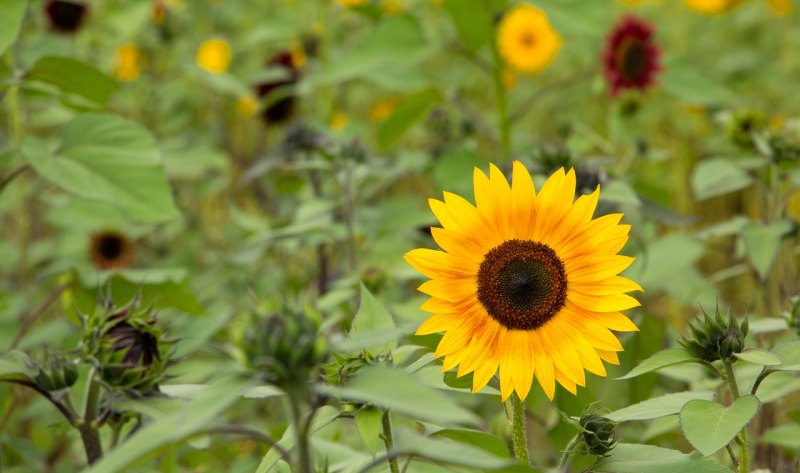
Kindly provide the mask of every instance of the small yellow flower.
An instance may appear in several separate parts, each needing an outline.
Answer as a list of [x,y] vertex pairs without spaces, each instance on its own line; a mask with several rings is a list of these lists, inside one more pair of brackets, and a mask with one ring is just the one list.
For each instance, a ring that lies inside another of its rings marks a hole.
[[399,0],[384,0],[381,4],[381,10],[387,15],[392,15],[397,14],[403,12],[406,8],[404,4]]
[[330,120],[330,124],[329,125],[332,130],[337,131],[341,131],[345,127],[348,122],[348,117],[345,113],[341,112],[337,112],[333,114]]
[[397,97],[389,97],[376,101],[378,102],[373,103],[369,110],[369,117],[371,121],[376,122],[383,121],[391,115],[396,107],[399,100]]
[[343,6],[349,7],[353,7],[363,5],[367,3],[367,0],[335,0],[335,2]]
[[199,47],[196,54],[196,62],[198,66],[207,71],[213,73],[221,73],[227,71],[231,60],[231,48],[229,43],[222,39],[216,38],[204,41]]
[[292,64],[295,69],[299,70],[304,68],[307,62],[307,57],[300,43],[294,40],[289,50],[291,57]]
[[116,78],[123,81],[134,81],[138,79],[140,72],[141,55],[137,47],[132,44],[126,44],[117,48],[115,55],[113,73]]
[[512,67],[522,72],[533,73],[540,71],[550,63],[558,52],[561,46],[561,36],[552,28],[546,15],[542,10],[525,3],[521,3],[514,7],[505,14],[500,24],[497,39],[497,47],[502,58]]
[[745,0],[684,0],[689,7],[694,10],[701,13],[713,15],[725,13],[742,3]]
[[238,98],[236,104],[236,111],[238,115],[244,118],[250,118],[257,113],[259,102],[255,97],[247,95],[249,96],[243,96]]
[[793,6],[791,0],[768,0],[768,5],[772,11],[776,14],[780,16],[787,16],[792,13]]

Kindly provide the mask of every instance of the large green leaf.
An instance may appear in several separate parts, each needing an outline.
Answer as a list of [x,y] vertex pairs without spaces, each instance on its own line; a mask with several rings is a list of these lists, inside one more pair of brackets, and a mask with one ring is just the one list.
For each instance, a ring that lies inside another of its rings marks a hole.
[[442,423],[475,424],[479,422],[478,416],[459,406],[443,392],[428,386],[412,375],[400,370],[375,366],[362,369],[349,383],[343,386],[325,386],[319,387],[323,392],[340,398],[368,402],[418,418]]
[[39,81],[54,85],[66,93],[78,95],[99,104],[105,104],[108,100],[110,95],[118,86],[116,81],[94,67],[81,61],[67,57],[46,56],[38,60],[28,74],[28,79]]
[[380,437],[383,413],[380,409],[374,407],[368,406],[356,412],[355,419],[357,428],[361,437],[370,453],[375,456],[377,449],[378,441]]
[[25,361],[30,359],[25,353],[20,351],[13,351],[0,358],[0,381],[20,381],[29,379],[28,372],[25,365]]
[[150,222],[170,220],[180,216],[173,202],[170,188],[167,182],[161,158],[153,136],[145,129],[135,123],[114,115],[92,113],[77,116],[65,127],[62,144],[55,153],[50,153],[39,142],[27,141],[24,151],[30,163],[40,175],[54,184],[79,196],[111,203],[125,212],[133,219]]
[[[338,410],[330,406],[322,406],[316,413],[309,430],[309,437],[338,418],[339,414]],[[281,460],[281,456],[276,449],[270,449],[263,458],[255,472],[258,473],[265,473],[272,470]],[[286,451],[290,451],[294,448],[296,437],[293,425],[290,425],[284,432],[282,436],[277,443],[281,447]]]
[[672,57],[665,60],[664,71],[660,79],[660,83],[665,91],[672,94],[682,101],[694,104],[710,105],[729,104],[736,101],[736,95],[729,89],[698,69],[682,61],[676,57]]
[[116,449],[110,452],[85,473],[114,473],[120,471],[130,471],[129,466],[141,458],[153,453],[166,446],[185,440],[207,428],[217,420],[221,412],[239,398],[250,386],[250,381],[229,377],[212,386],[181,408],[144,427]]
[[743,361],[764,366],[770,366],[779,365],[783,363],[779,356],[769,351],[761,349],[749,349],[739,353],[734,353],[735,357]]
[[424,458],[454,465],[462,465],[474,468],[485,469],[492,469],[501,468],[511,463],[507,457],[496,456],[484,449],[472,446],[464,443],[416,435],[401,429],[397,429],[395,441],[395,449],[407,453]]
[[491,40],[493,35],[492,14],[488,4],[485,0],[451,0],[445,2],[444,6],[448,12],[463,42],[468,49],[475,51]]
[[729,406],[723,406],[715,402],[704,400],[694,400],[687,403],[680,412],[680,424],[686,438],[703,455],[708,456],[726,446],[752,419],[758,411],[760,404],[758,398],[749,394],[739,398]]
[[[361,292],[359,308],[353,320],[350,331],[350,337],[358,339],[372,334],[377,335],[387,332],[393,332],[396,328],[393,319],[387,310],[371,293],[362,282],[360,289]],[[385,341],[378,341],[371,345],[365,345],[366,348],[377,353],[384,353],[389,351],[397,346],[397,339],[393,338]]]
[[779,426],[764,432],[758,442],[776,445],[795,450],[800,450],[800,425],[794,423]]
[[643,361],[624,376],[617,378],[619,380],[628,379],[661,369],[668,366],[695,361],[695,357],[683,348],[670,348],[656,353]]
[[438,92],[432,89],[427,89],[411,95],[405,98],[399,103],[390,117],[382,122],[378,130],[378,139],[379,145],[383,148],[387,148],[395,144],[405,132],[421,119],[426,113],[436,102],[440,100],[440,96]]
[[618,422],[634,420],[645,420],[654,419],[670,415],[679,413],[685,404],[690,401],[698,399],[707,400],[712,400],[714,397],[714,392],[710,391],[688,391],[679,393],[672,393],[646,400],[620,409],[605,415],[609,418]]
[[600,460],[591,470],[592,472],[618,473],[731,473],[731,470],[710,459],[704,457],[696,452],[689,454],[685,454],[679,451],[648,445],[619,443],[609,457]]
[[695,196],[699,200],[703,200],[728,193],[745,188],[751,184],[752,180],[746,172],[727,159],[721,158],[703,160],[695,168],[691,177],[691,187]]
[[787,220],[783,220],[769,224],[760,224],[753,222],[744,227],[742,231],[742,238],[747,256],[750,261],[762,280],[766,280],[777,256],[780,248],[783,237],[792,230],[793,224]]
[[0,56],[2,56],[5,52],[15,41],[20,31],[28,4],[28,0],[0,0]]
[[494,435],[476,430],[456,429],[443,429],[432,434],[437,437],[447,438],[458,442],[467,444],[487,451],[499,457],[510,458],[508,446],[504,440]]

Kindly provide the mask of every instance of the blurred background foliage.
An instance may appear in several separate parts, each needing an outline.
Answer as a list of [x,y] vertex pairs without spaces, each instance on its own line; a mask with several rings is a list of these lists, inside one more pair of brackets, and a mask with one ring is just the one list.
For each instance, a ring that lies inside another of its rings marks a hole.
[[[99,293],[107,286],[121,306],[139,292],[174,340],[179,363],[170,369],[171,384],[190,385],[210,382],[242,366],[253,306],[266,315],[288,305],[317,312],[332,343],[345,343],[343,334],[389,332],[387,346],[341,346],[340,353],[383,355],[473,413],[467,424],[493,434],[491,440],[468,438],[467,429],[441,436],[490,446],[506,433],[502,405],[490,396],[465,394],[453,376],[448,387],[430,353],[439,336],[411,336],[426,315],[417,308],[426,299],[414,290],[421,279],[401,258],[414,246],[435,247],[427,228],[435,223],[426,201],[446,190],[470,196],[473,167],[495,162],[504,169],[492,73],[495,24],[508,4],[503,0],[241,1],[219,0],[93,1],[75,31],[52,24],[43,1],[0,0],[0,165],[3,171],[0,192],[0,346],[4,350],[76,346],[81,338],[79,313],[93,313]],[[719,304],[751,317],[751,337],[768,346],[792,336],[783,315],[798,290],[797,222],[800,217],[799,119],[800,17],[787,2],[750,0],[710,15],[677,0],[630,2],[546,0],[539,3],[564,41],[560,51],[548,68],[533,76],[502,70],[512,132],[511,155],[537,172],[538,184],[558,166],[575,165],[586,191],[601,183],[601,213],[623,211],[634,232],[625,252],[638,258],[626,275],[644,286],[643,308],[632,312],[641,332],[625,338],[622,367],[609,369],[609,379],[591,377],[577,397],[557,393],[555,406],[575,416],[594,399],[614,410],[666,392],[712,387],[698,367],[676,367],[623,382],[612,380],[655,352],[671,345],[698,309]],[[0,384],[0,467],[5,471],[75,471],[83,462],[76,440],[50,406],[22,388]],[[611,97],[599,61],[608,30],[627,12],[653,23],[663,69],[650,89]],[[256,471],[268,449],[254,441],[210,436],[148,456],[141,471]],[[375,415],[346,415],[318,431],[313,445],[332,471],[351,471],[377,447]],[[532,443],[539,458],[555,457],[574,434],[536,386],[528,400]],[[240,400],[225,416],[281,438],[290,420],[279,398]],[[687,450],[674,415],[653,422],[625,424],[620,437]],[[775,378],[764,395],[777,403],[757,428],[766,431],[785,418],[798,419],[797,377]],[[740,128],[742,110],[760,115],[758,128]],[[359,329],[353,317],[367,296],[373,305]],[[413,412],[397,421],[401,429],[414,430]],[[454,471],[421,461],[417,471]]]

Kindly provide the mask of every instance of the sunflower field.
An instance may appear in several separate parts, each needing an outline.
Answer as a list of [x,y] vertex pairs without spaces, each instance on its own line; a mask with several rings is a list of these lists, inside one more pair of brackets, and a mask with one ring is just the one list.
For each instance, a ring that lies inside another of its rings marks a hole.
[[230,473],[799,473],[800,456],[800,14],[795,0],[0,0],[0,473]]

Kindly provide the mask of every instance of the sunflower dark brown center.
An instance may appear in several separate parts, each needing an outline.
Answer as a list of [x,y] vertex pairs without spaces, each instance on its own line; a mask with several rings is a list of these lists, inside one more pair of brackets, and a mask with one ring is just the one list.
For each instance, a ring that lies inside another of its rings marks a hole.
[[633,81],[640,80],[646,71],[647,67],[647,52],[645,44],[639,39],[630,37],[623,40],[618,49],[616,60],[617,68],[625,79]]
[[98,247],[100,255],[107,260],[114,260],[120,257],[123,251],[124,241],[119,235],[105,235],[100,239]]
[[536,38],[533,32],[529,31],[525,31],[521,33],[519,38],[520,44],[525,47],[529,48],[534,46],[536,42]]
[[478,298],[491,317],[508,329],[531,330],[538,328],[559,312],[565,304],[567,289],[567,280],[563,264],[553,249],[543,243],[514,239],[505,242],[489,251],[485,256],[478,272]]

